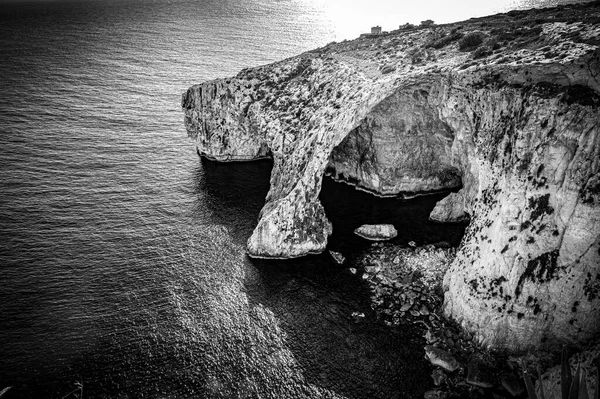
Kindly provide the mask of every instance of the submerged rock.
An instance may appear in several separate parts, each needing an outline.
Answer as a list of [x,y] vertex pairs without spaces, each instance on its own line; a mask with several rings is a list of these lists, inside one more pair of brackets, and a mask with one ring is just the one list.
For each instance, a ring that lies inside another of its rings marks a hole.
[[432,390],[426,391],[424,395],[424,399],[445,399],[449,396],[448,395],[447,393],[437,389],[436,390]]
[[518,396],[522,394],[525,390],[525,389],[521,380],[511,373],[504,373],[500,378],[500,382],[502,386],[507,392],[513,396]]
[[443,384],[446,381],[447,377],[445,373],[441,370],[437,369],[433,369],[432,376],[433,382],[435,386],[439,386]]
[[483,388],[490,388],[494,386],[494,380],[493,373],[494,371],[487,361],[479,355],[475,354],[468,363],[467,368],[467,372],[466,383]]
[[459,368],[459,364],[457,360],[449,353],[443,350],[430,345],[425,346],[425,355],[432,365],[440,367],[447,371],[452,372]]
[[365,266],[364,269],[366,273],[375,274],[381,271],[381,267],[377,265],[368,265],[370,266]]
[[354,230],[354,233],[359,236],[368,240],[375,241],[383,241],[388,240],[397,236],[397,231],[393,225],[389,224],[365,224]]

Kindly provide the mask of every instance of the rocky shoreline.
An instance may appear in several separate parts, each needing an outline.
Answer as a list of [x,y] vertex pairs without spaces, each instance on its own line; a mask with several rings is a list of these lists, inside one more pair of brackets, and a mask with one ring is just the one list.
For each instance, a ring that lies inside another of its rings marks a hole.
[[[451,247],[445,242],[417,247],[411,241],[408,248],[388,243],[374,242],[370,248],[346,263],[349,271],[365,281],[371,291],[371,307],[378,321],[388,326],[413,325],[419,330],[425,340],[424,357],[433,365],[432,385],[425,394],[425,398],[528,398],[523,378],[524,365],[531,375],[537,375],[537,370],[546,370],[558,362],[558,353],[530,352],[520,356],[510,356],[504,353],[488,351],[477,343],[472,334],[444,316],[442,308],[443,298],[443,277],[456,255],[457,249]],[[363,315],[357,313],[352,316],[359,319]]]
[[[319,196],[326,173],[381,195],[461,189],[438,202],[429,217],[436,222],[469,221],[462,241],[443,279],[443,314],[467,330],[482,347],[519,354],[531,350],[558,350],[564,343],[579,347],[600,337],[600,173],[600,3],[592,2],[553,8],[511,12],[444,25],[423,26],[328,45],[273,64],[242,70],[235,76],[194,85],[181,95],[185,128],[200,152],[218,161],[251,160],[268,156],[273,158],[270,187],[254,231],[247,242],[247,252],[252,258],[293,258],[325,251],[333,229]],[[400,309],[407,301],[400,298],[400,307],[390,318],[420,317],[425,324],[442,299],[425,295],[424,307]]]

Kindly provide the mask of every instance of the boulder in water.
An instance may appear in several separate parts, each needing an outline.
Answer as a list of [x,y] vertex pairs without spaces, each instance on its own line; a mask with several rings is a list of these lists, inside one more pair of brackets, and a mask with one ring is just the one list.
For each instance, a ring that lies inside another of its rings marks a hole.
[[354,233],[359,236],[368,240],[377,241],[383,241],[388,240],[397,236],[397,231],[393,225],[389,224],[365,224],[356,229],[355,229]]
[[427,360],[429,360],[432,365],[440,367],[447,371],[452,372],[459,368],[459,363],[452,355],[445,351],[441,349],[434,347],[428,344],[425,348],[425,356]]
[[341,265],[343,265],[344,264],[346,259],[345,258],[340,252],[329,250],[329,254],[336,264]]

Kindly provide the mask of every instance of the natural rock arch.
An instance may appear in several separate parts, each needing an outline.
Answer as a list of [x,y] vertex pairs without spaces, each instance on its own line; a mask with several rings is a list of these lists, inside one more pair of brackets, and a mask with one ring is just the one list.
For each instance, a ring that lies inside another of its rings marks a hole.
[[[520,62],[504,63],[500,60],[463,67],[464,56],[457,49],[423,50],[428,30],[419,31],[330,46],[268,66],[245,70],[234,78],[217,80],[190,88],[183,98],[187,131],[196,141],[200,152],[218,160],[248,160],[272,154],[274,160],[270,190],[256,228],[248,242],[249,255],[261,257],[295,257],[324,250],[331,227],[318,198],[324,171],[353,178],[356,186],[385,196],[407,187],[414,191],[455,184],[458,175],[464,187],[440,202],[430,217],[439,221],[472,218],[458,254],[445,279],[445,312],[462,323],[485,345],[516,351],[534,346],[584,342],[600,333],[600,139],[600,85],[598,81],[600,51],[591,44],[576,44],[565,57],[548,60],[531,49]],[[361,142],[380,134],[391,139],[382,146],[403,145],[399,137],[425,144],[417,154],[431,154],[428,174],[416,174],[419,156],[403,160],[402,151]],[[393,167],[383,167],[372,160],[351,162],[362,148],[378,159],[390,159]],[[559,24],[537,30],[554,42]],[[391,45],[398,55],[392,65],[387,50]],[[410,55],[425,51],[428,62]],[[454,179],[440,177],[451,170]],[[521,49],[510,56],[523,57]]]

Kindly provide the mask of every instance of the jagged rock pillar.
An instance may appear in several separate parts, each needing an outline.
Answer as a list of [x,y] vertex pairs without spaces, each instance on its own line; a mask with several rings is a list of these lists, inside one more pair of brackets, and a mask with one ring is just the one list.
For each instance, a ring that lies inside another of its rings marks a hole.
[[247,246],[248,252],[252,257],[271,258],[292,258],[321,252],[325,249],[328,237],[332,232],[332,227],[318,198],[321,187],[323,171],[327,162],[326,151],[318,142],[303,144],[315,150],[306,152],[306,148],[296,148],[285,155],[281,152],[280,143],[275,143],[274,158],[274,165],[271,178],[271,187],[266,199],[266,203],[261,211],[257,226],[248,240]]

